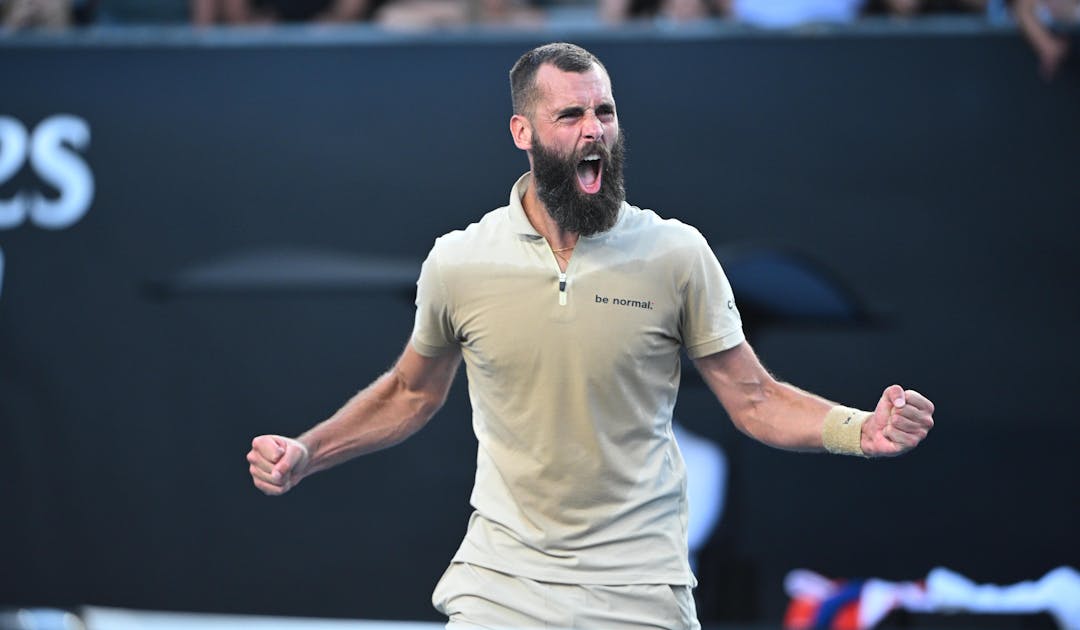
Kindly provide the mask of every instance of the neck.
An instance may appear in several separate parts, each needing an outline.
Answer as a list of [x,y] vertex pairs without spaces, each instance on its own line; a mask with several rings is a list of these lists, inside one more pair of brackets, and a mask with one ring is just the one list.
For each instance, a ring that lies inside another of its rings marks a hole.
[[546,207],[536,193],[535,183],[530,179],[528,187],[522,199],[522,206],[531,225],[545,238],[552,249],[572,248],[576,245],[579,237],[578,233],[563,230],[552,218]]

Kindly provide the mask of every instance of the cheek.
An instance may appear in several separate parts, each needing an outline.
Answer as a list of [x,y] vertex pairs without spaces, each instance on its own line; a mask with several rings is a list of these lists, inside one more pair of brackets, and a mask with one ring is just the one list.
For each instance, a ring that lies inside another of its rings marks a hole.
[[572,156],[577,149],[580,143],[580,138],[575,134],[562,132],[555,134],[551,147],[555,149],[560,156]]

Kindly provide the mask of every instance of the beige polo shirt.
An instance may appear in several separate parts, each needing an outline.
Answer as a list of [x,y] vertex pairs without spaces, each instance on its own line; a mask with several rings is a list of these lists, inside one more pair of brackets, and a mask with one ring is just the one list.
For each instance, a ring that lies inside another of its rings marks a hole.
[[564,275],[547,243],[528,222],[520,200],[530,181],[527,173],[513,186],[509,205],[486,214],[478,223],[438,238],[421,270],[412,345],[421,355],[434,356],[457,344],[464,355],[478,446],[476,480],[470,501],[475,509],[455,560],[541,581],[587,584],[695,583],[687,558],[686,470],[670,426],[680,377],[680,349],[696,358],[731,348],[745,339],[729,283],[707,242],[695,228],[624,203],[612,230],[579,240]]

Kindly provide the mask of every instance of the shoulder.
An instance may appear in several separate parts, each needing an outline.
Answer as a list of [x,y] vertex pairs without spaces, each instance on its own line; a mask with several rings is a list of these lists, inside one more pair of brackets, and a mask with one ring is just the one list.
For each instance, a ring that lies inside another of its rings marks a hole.
[[487,213],[477,221],[461,229],[451,231],[437,238],[431,253],[436,253],[442,258],[457,259],[461,257],[467,257],[470,252],[475,252],[484,248],[505,238],[510,229],[508,216],[508,207],[504,206]]
[[707,241],[697,228],[676,218],[665,218],[652,209],[645,209],[626,203],[623,208],[624,215],[619,225],[619,231],[629,237],[646,239],[660,245],[665,245],[676,248],[691,248],[708,247]]

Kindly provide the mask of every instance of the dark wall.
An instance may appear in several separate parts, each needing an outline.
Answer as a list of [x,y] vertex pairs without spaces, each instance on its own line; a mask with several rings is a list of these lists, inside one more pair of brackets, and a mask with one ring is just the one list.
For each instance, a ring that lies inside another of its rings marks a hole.
[[[346,39],[321,45],[259,38],[246,42],[154,31],[134,43],[122,38],[0,40],[0,116],[19,121],[33,140],[41,123],[63,113],[85,120],[90,143],[67,152],[91,170],[95,192],[85,215],[61,230],[18,219],[24,192],[60,200],[72,190],[29,160],[0,182],[12,218],[0,235],[0,434],[6,473],[0,483],[0,604],[90,605],[381,618],[434,618],[428,595],[464,532],[475,451],[463,381],[439,416],[412,441],[311,479],[285,498],[267,499],[251,487],[243,457],[253,435],[268,432],[296,434],[328,414],[392,363],[412,328],[407,279],[436,237],[505,202],[511,182],[528,164],[508,140],[507,70],[519,54],[547,36]],[[924,446],[900,460],[872,462],[774,452],[735,433],[708,392],[687,382],[677,412],[688,426],[723,443],[734,467],[728,517],[705,557],[699,594],[709,615],[779,617],[782,573],[801,566],[836,575],[916,579],[940,564],[985,581],[1030,579],[1059,564],[1080,564],[1075,361],[1080,301],[1076,287],[1080,157],[1080,83],[1074,67],[1051,86],[1037,80],[1033,57],[1013,33],[933,33],[902,27],[819,36],[591,34],[574,37],[606,60],[629,145],[629,200],[696,224],[717,247],[737,244],[799,250],[835,271],[877,316],[868,327],[761,327],[751,341],[777,375],[828,397],[869,408],[893,381],[924,391],[936,401],[938,426]]]

